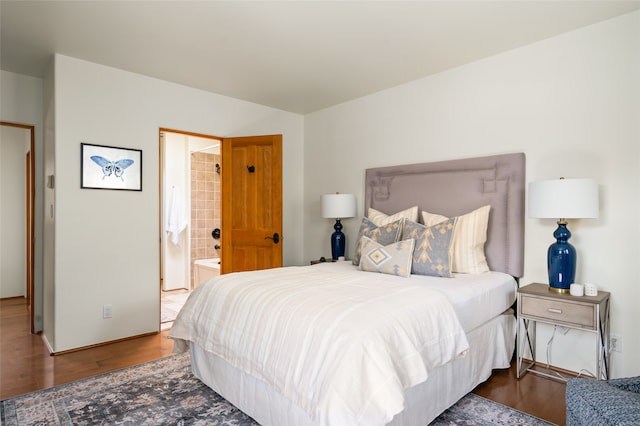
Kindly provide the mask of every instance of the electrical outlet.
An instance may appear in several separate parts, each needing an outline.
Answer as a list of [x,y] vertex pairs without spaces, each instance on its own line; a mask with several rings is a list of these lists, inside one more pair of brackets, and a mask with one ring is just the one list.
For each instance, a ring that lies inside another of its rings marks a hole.
[[106,304],[108,305],[103,305],[103,319],[113,318],[112,317],[112,313],[113,315],[112,309],[112,305]]
[[610,350],[614,352],[622,353],[622,341],[620,336],[611,334],[613,335],[610,335]]

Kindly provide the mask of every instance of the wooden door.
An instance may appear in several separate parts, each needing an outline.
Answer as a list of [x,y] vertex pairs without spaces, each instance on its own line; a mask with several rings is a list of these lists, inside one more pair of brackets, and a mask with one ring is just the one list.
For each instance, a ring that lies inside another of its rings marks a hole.
[[271,135],[269,136],[257,136],[226,138],[222,140],[222,169],[221,173],[222,189],[221,256],[221,273],[265,269],[282,266],[282,135]]
[[26,233],[25,237],[26,241],[26,248],[25,259],[26,269],[25,273],[26,277],[26,295],[29,307],[31,320],[31,333],[34,330],[32,306],[33,306],[33,259],[33,241],[34,237],[33,232],[33,224],[34,220],[33,213],[33,200],[32,187],[33,187],[31,166],[32,162],[32,154],[31,150],[25,154],[25,169],[26,173],[25,180],[26,185],[25,189],[26,209],[25,215],[26,221]]

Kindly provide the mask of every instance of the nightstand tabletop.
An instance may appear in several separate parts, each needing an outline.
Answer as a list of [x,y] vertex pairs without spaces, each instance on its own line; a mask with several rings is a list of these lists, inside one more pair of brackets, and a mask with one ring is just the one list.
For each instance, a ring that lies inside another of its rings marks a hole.
[[334,263],[339,261],[340,260],[329,258],[325,258],[325,260],[319,259],[312,260],[311,259],[310,264],[313,265],[321,263]]
[[595,296],[574,296],[567,293],[559,293],[549,290],[549,284],[534,283],[530,284],[519,288],[518,292],[522,294],[544,297],[566,301],[573,301],[585,303],[598,304],[602,303],[605,300],[610,297],[610,293],[605,291],[598,290],[598,294]]

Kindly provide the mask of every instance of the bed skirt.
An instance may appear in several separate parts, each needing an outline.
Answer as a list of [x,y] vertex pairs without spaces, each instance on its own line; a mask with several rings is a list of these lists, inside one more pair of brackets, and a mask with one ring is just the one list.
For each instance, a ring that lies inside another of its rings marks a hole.
[[[388,425],[417,426],[425,426],[445,410],[489,377],[495,368],[509,368],[515,345],[516,323],[512,309],[467,333],[470,346],[467,356],[453,361],[432,371],[427,381],[406,390],[405,409],[394,417]],[[310,426],[315,425],[307,413],[289,400],[273,390],[270,386],[230,365],[220,358],[191,343],[190,350],[194,375],[230,402],[264,426]]]

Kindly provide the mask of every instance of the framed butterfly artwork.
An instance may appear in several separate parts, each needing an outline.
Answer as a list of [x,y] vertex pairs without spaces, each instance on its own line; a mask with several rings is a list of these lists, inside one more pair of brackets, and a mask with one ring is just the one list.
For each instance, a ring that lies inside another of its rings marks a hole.
[[90,189],[104,189],[121,190],[142,191],[142,150],[81,143],[81,188]]

